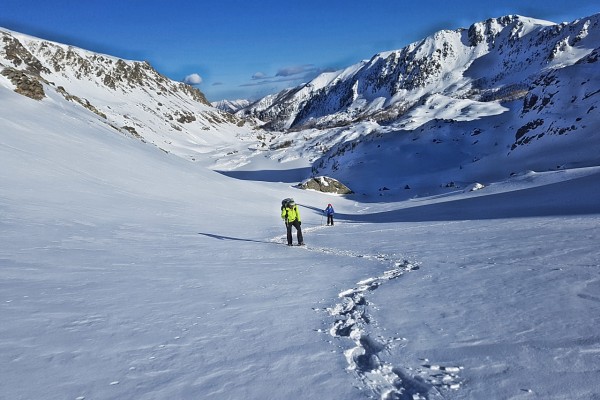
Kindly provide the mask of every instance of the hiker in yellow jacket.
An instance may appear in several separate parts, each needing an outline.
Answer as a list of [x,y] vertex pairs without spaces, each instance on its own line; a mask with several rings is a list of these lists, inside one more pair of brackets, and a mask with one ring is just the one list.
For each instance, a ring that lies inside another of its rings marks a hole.
[[293,199],[287,199],[282,206],[281,216],[285,223],[287,230],[287,242],[288,246],[293,246],[292,235],[292,226],[296,228],[297,234],[298,245],[304,245],[302,232],[301,227],[300,213]]

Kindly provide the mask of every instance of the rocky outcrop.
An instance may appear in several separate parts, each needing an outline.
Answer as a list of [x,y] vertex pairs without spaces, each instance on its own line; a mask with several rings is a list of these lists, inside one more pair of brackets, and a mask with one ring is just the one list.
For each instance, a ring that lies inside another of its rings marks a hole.
[[335,179],[329,177],[322,176],[318,177],[314,177],[307,180],[298,185],[299,188],[307,190],[313,190],[326,193],[339,194],[351,194],[354,192],[343,184]]
[[2,70],[1,74],[9,79],[15,87],[14,91],[22,95],[36,100],[40,100],[46,97],[41,79],[39,76],[9,67]]
[[24,68],[29,72],[38,75],[42,73],[50,73],[50,70],[41,63],[20,41],[15,38],[5,34],[2,38],[4,48],[5,58],[11,62],[16,67],[20,69]]

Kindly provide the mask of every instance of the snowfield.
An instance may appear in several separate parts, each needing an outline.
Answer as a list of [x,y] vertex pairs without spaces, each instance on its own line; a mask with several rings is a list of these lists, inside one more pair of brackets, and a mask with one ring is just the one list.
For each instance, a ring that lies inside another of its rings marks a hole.
[[[392,202],[361,196],[345,198],[298,190],[275,179],[277,171],[255,171],[254,181],[231,178],[120,134],[94,119],[82,107],[46,100],[39,103],[4,89],[0,94],[0,116],[0,380],[1,399],[365,399],[599,399],[600,325],[600,171],[598,167],[521,174],[474,191],[459,190],[443,195]],[[283,246],[285,231],[279,215],[280,199],[292,196],[300,203],[306,247]],[[331,201],[337,210],[335,227],[324,227],[321,210]],[[286,164],[274,163],[286,177]]]
[[[314,128],[279,132],[265,131],[211,107],[200,92],[163,77],[147,63],[124,61],[6,31],[0,49],[0,400],[329,399],[435,400],[440,399],[600,399],[600,193],[598,15],[554,28],[524,17],[507,17],[475,24],[467,31],[443,31],[402,51],[386,52],[336,73],[326,73],[305,86],[262,99],[255,107],[273,109],[282,124],[290,127],[300,106],[312,98],[312,111],[302,117]],[[299,203],[306,246],[285,247],[285,228],[280,217],[280,201],[291,196]],[[295,188],[311,174],[339,179],[356,193],[343,197]],[[421,62],[412,90],[387,91],[410,60]],[[335,227],[324,226],[323,210],[329,202],[336,208]],[[516,41],[541,24],[535,43]],[[396,114],[369,118],[397,101]],[[341,111],[333,107],[350,92],[352,103]],[[491,54],[486,37],[505,41]],[[242,104],[220,104],[233,110]]]

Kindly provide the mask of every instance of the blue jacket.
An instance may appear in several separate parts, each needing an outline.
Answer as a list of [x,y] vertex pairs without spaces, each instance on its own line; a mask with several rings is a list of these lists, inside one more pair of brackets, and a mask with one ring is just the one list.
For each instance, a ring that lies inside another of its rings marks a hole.
[[334,214],[334,210],[332,206],[328,206],[324,211],[325,214],[329,216],[329,215],[333,215]]

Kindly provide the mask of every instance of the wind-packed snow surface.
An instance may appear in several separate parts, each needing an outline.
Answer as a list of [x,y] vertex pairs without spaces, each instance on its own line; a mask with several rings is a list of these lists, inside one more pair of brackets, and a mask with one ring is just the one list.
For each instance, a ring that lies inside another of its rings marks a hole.
[[[241,181],[214,172],[113,130],[77,105],[49,99],[38,102],[3,89],[0,100],[0,124],[0,397],[4,399],[441,399],[600,399],[598,368],[600,364],[600,257],[597,245],[600,232],[600,168],[593,167],[516,175],[476,191],[458,190],[436,197],[421,197],[399,202],[381,202],[378,196],[337,197],[295,189],[272,176],[289,176],[285,170],[255,171],[254,177],[269,173],[268,180]],[[284,227],[279,216],[280,199],[292,196],[300,205],[306,247],[284,247]],[[331,202],[337,210],[335,227],[324,227],[322,209]]]
[[[0,96],[0,399],[432,399],[600,399],[600,255],[597,245],[600,229],[600,163],[598,143],[598,16],[555,27],[520,17],[490,20],[463,31],[444,31],[406,49],[425,61],[437,45],[459,49],[465,39],[489,61],[488,40],[508,28],[506,60],[518,61],[509,71],[493,70],[501,87],[485,87],[485,62],[471,62],[467,76],[459,68],[471,53],[451,52],[425,83],[434,89],[409,108],[391,123],[368,119],[329,128],[276,132],[256,130],[210,106],[199,91],[164,78],[145,63],[126,61],[2,30]],[[381,77],[375,66],[402,53],[389,51],[339,73],[323,74],[303,90],[291,90],[281,96],[303,100],[314,90],[352,77],[366,68]],[[279,206],[285,197],[294,197],[300,208],[306,247],[286,247]],[[312,170],[347,182],[356,193],[343,197],[299,190],[293,186],[310,175]],[[393,99],[378,92],[366,100],[352,84],[352,111],[379,112]],[[516,39],[530,35],[535,24],[542,35],[534,44],[552,52],[552,69],[539,75],[535,67],[546,59]],[[444,87],[462,77],[478,79],[479,101]],[[337,211],[334,227],[324,226],[323,208],[331,202]]]

